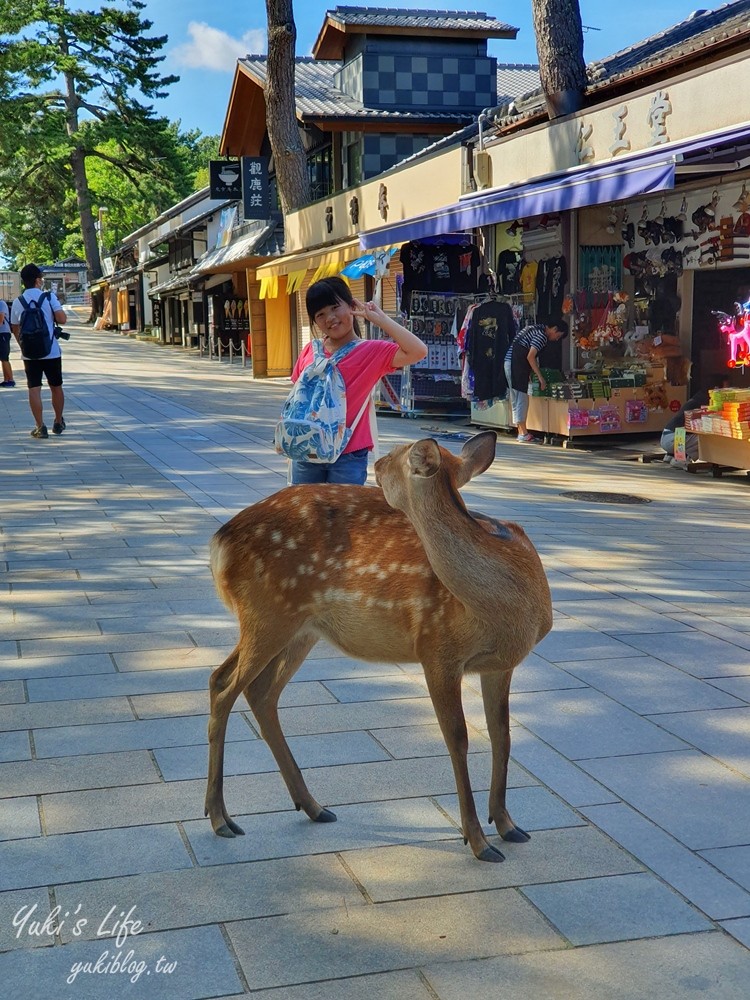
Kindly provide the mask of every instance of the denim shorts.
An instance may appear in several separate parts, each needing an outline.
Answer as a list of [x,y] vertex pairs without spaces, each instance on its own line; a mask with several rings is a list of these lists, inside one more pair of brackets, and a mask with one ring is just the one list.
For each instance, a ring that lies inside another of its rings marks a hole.
[[292,461],[291,470],[290,485],[329,483],[360,485],[365,485],[367,474],[369,449],[360,449],[355,451],[343,453],[335,463],[315,463],[296,461]]

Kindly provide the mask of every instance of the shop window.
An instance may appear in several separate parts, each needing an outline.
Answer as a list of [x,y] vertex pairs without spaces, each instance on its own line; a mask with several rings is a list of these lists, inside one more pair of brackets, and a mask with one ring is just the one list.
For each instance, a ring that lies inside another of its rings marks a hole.
[[312,199],[316,200],[326,197],[333,192],[333,147],[329,145],[309,155],[307,160]]
[[350,187],[360,183],[363,179],[362,172],[362,145],[360,139],[346,145],[346,186]]

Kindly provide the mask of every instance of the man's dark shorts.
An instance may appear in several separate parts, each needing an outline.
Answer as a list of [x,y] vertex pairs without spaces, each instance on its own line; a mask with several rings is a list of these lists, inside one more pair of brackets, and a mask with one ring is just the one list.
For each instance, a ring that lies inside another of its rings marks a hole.
[[0,332],[0,362],[5,361],[5,362],[9,361],[10,355],[10,339],[11,335],[10,332]]
[[32,360],[24,360],[24,366],[26,374],[28,388],[40,387],[42,383],[42,377],[46,377],[47,382],[50,387],[58,387],[63,385],[62,368],[62,357],[52,359]]

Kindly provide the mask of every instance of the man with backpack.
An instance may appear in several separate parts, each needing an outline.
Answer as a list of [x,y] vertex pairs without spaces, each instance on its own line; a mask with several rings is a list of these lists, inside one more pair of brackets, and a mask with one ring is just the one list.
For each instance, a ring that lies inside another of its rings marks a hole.
[[11,329],[20,346],[26,374],[30,408],[36,424],[30,435],[38,439],[48,439],[48,431],[43,419],[43,408],[41,391],[42,379],[46,378],[50,391],[54,414],[53,433],[58,435],[62,433],[66,425],[63,416],[64,400],[62,370],[62,354],[56,334],[55,324],[66,324],[67,318],[55,293],[42,291],[43,274],[36,264],[28,264],[19,272],[24,291],[13,303],[11,311]]

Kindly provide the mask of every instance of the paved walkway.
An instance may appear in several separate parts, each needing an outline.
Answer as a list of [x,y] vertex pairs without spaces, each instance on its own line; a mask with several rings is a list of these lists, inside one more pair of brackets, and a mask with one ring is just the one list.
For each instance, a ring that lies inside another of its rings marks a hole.
[[[234,842],[215,838],[203,816],[208,675],[234,644],[235,625],[215,597],[206,562],[206,544],[221,520],[284,485],[284,465],[268,446],[286,385],[253,381],[247,371],[81,327],[65,347],[68,431],[60,438],[34,441],[24,389],[0,392],[3,454],[0,590],[0,975],[3,995],[16,998],[214,998],[267,990],[268,1000],[461,1000],[475,996],[529,1000],[683,1000],[687,996],[746,1000],[750,976],[750,487],[743,477],[707,481],[664,466],[499,441],[496,464],[466,490],[473,506],[523,523],[541,550],[553,590],[557,625],[514,677],[510,811],[534,836],[526,845],[505,845],[505,864],[478,864],[459,838],[453,776],[420,671],[412,665],[362,664],[319,646],[283,695],[282,723],[316,798],[337,810],[337,824],[317,826],[295,812],[250,714],[238,703],[228,731],[226,802],[248,833]],[[476,681],[466,684],[476,798],[486,800],[490,761]],[[567,489],[616,490],[650,497],[648,506],[580,504],[559,496]],[[384,445],[423,436],[426,422],[381,418]]]

